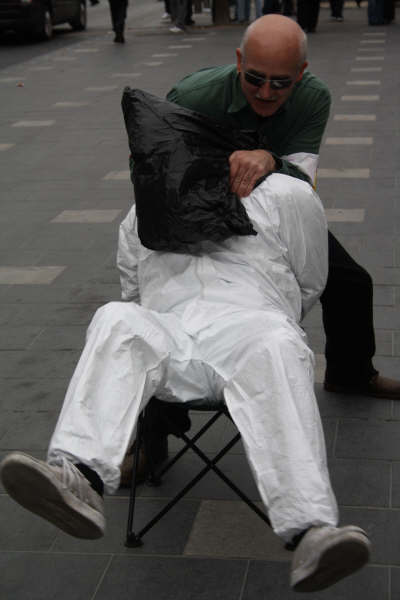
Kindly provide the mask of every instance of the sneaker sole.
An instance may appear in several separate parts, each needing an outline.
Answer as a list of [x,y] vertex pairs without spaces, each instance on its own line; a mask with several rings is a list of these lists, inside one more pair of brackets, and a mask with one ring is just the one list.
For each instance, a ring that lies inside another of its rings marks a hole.
[[75,537],[83,539],[97,539],[104,536],[105,520],[103,515],[79,499],[62,485],[58,478],[40,462],[22,453],[8,455],[2,464],[1,475],[4,486],[9,495],[20,505],[55,525],[66,533]]
[[322,553],[318,562],[311,565],[306,565],[302,568],[297,569],[293,574],[293,579],[299,581],[291,586],[295,592],[312,592],[324,589],[336,583],[342,579],[352,574],[364,566],[368,562],[370,554],[370,543],[365,533],[354,528],[354,530],[343,532],[343,535],[338,537],[326,551]]

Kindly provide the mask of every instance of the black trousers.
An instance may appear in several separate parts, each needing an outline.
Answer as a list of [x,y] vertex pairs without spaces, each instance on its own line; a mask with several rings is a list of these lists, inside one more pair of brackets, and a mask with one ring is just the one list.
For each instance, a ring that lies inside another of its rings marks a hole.
[[297,5],[297,21],[301,28],[306,31],[312,31],[316,28],[318,20],[320,5],[320,0],[298,0]]
[[372,364],[372,358],[375,353],[375,340],[373,324],[373,284],[370,276],[365,269],[356,263],[333,235],[329,232],[328,242],[329,246],[329,268],[327,284],[321,298],[321,303],[323,311],[323,321],[326,337],[326,344],[325,353],[327,362],[326,379],[331,382],[353,385],[369,381],[372,376],[377,373]]
[[283,15],[288,16],[292,16],[294,12],[294,9],[293,0],[282,0],[282,11]]
[[332,17],[342,17],[343,15],[343,10],[344,0],[330,0],[331,14]]
[[109,0],[110,10],[111,14],[112,26],[115,33],[123,33],[124,31],[125,22],[127,11],[128,0]]

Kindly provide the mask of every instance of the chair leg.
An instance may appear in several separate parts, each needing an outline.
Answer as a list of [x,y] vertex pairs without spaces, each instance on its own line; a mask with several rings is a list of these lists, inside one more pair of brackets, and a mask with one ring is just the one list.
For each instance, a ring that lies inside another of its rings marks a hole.
[[127,532],[125,544],[126,547],[140,547],[143,543],[140,536],[136,534],[133,529],[136,498],[137,484],[137,476],[139,457],[140,448],[143,441],[144,415],[142,411],[139,417],[137,427],[137,431],[135,449],[133,459],[133,466],[128,513],[128,517]]

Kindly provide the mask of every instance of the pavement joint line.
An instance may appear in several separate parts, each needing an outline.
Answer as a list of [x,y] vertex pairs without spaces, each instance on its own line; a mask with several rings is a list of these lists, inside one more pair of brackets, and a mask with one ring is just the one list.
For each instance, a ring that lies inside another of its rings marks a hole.
[[367,102],[371,101],[379,101],[381,96],[377,95],[345,95],[341,97],[341,101],[350,101],[348,102],[357,101],[363,101]]
[[365,61],[370,60],[372,61],[383,60],[386,58],[383,56],[359,56],[361,57],[356,57],[355,61]]
[[55,108],[71,108],[78,107],[87,106],[90,104],[87,102],[67,101],[61,101],[51,105]]
[[156,53],[151,56],[155,58],[174,57],[179,56],[179,54],[177,53]]
[[142,75],[142,73],[114,73],[110,76],[113,77],[138,77]]
[[341,114],[338,114],[334,115],[334,120],[337,121],[376,121],[376,115],[370,114],[355,114],[351,115]]
[[342,179],[368,179],[370,176],[370,168],[352,168],[348,169],[344,168],[318,168],[317,175],[318,179],[325,179],[329,178]]
[[118,88],[118,86],[114,85],[111,85],[107,86],[93,86],[85,88],[85,91],[92,92],[97,92],[112,91]]
[[95,53],[99,52],[99,49],[97,48],[82,48],[78,49],[74,49],[74,52],[79,53]]
[[380,40],[361,40],[360,43],[363,44],[385,44],[386,42],[386,40],[382,39],[383,40],[378,39]]
[[363,32],[363,35],[368,36],[385,36],[388,34],[385,32]]
[[350,70],[353,72],[381,72],[383,69],[384,68],[380,66],[378,67],[354,67]]
[[170,49],[187,49],[192,48],[192,45],[171,45],[167,47]]
[[130,171],[128,170],[124,170],[122,171],[112,171],[106,174],[103,178],[103,180],[129,180],[130,178]]
[[0,285],[50,285],[68,266],[56,266],[50,265],[48,266],[13,266],[0,266]]
[[29,70],[32,71],[44,71],[53,70],[54,68],[54,66],[32,66],[34,67],[29,67]]
[[17,121],[10,126],[15,127],[42,127],[51,126],[55,124],[55,120],[37,121],[21,120],[23,121]]
[[332,209],[326,209],[325,211],[326,217],[328,222],[364,222],[365,218],[365,209],[346,209],[334,208]]
[[123,209],[88,209],[86,210],[64,210],[49,222],[51,223],[111,223],[120,215]]
[[364,86],[373,85],[377,86],[381,85],[381,81],[379,80],[351,80],[346,82],[346,85],[353,85]]
[[141,63],[144,64],[146,66],[152,67],[156,67],[160,66],[164,64],[162,61],[154,61],[150,62],[145,62]]
[[373,145],[373,137],[327,137],[325,143],[327,145]]
[[13,83],[17,81],[23,81],[27,78],[23,77],[7,77],[3,78],[0,78],[0,83]]
[[362,47],[357,49],[357,52],[369,52],[378,51],[383,52],[387,49],[382,47],[372,48],[366,48]]

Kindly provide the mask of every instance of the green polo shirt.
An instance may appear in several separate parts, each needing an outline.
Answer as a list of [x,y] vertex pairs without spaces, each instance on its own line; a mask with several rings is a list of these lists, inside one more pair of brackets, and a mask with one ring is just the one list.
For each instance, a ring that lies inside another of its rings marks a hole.
[[[314,75],[307,71],[299,82],[295,84],[292,94],[274,115],[264,118],[257,115],[250,107],[242,91],[236,65],[229,65],[203,69],[187,76],[173,87],[167,96],[168,100],[208,116],[229,127],[257,131],[260,143],[260,147],[272,153],[275,158],[300,153],[318,155],[321,140],[328,119],[331,100],[330,93],[326,85]],[[286,160],[280,160],[278,171],[308,180],[307,176],[296,166]]]

